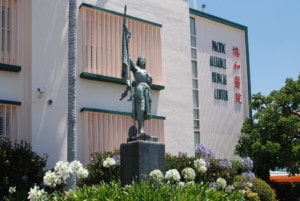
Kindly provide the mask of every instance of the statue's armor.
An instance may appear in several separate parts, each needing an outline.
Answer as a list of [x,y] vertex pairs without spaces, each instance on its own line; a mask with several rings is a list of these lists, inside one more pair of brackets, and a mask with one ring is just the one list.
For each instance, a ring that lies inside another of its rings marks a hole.
[[144,112],[144,119],[149,119],[151,116],[151,109],[152,95],[151,90],[149,85],[153,84],[152,83],[152,79],[150,74],[145,70],[135,65],[131,68],[134,74],[136,84],[135,91],[133,97],[134,104],[133,105],[133,109],[135,120],[136,119],[138,115],[136,114],[142,111]]

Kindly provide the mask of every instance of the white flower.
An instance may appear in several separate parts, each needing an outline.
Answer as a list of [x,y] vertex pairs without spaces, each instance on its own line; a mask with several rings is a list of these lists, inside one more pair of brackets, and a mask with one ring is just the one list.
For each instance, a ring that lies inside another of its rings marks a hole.
[[83,166],[80,161],[76,160],[75,160],[70,163],[70,167],[71,171],[75,173],[79,171],[79,169],[83,168]]
[[225,192],[231,192],[236,188],[232,185],[229,185],[225,188]]
[[156,181],[160,181],[159,182],[163,180],[164,179],[163,172],[162,174],[161,170],[157,169],[152,171],[151,171],[149,175],[150,177]]
[[9,187],[8,193],[9,192],[11,194],[15,193],[16,191],[16,186],[12,187]]
[[82,164],[79,161],[75,160],[70,163],[61,161],[57,162],[55,167],[54,170],[55,171],[50,171],[50,170],[46,172],[43,179],[45,184],[51,187],[56,187],[56,185],[59,185],[63,183],[66,183],[66,181],[70,176],[72,173],[77,174],[77,177],[80,178],[86,178],[88,175],[88,170],[84,168]]
[[82,167],[83,168],[79,168],[77,172],[75,173],[77,173],[77,177],[81,179],[82,178],[87,178],[89,173],[88,170]]
[[195,179],[196,175],[195,170],[193,168],[187,167],[188,168],[184,168],[181,172],[184,179],[188,181],[193,181]]
[[253,184],[254,183],[248,182],[246,183],[247,187],[252,188]]
[[57,175],[64,181],[65,181],[70,177],[70,173],[72,173],[72,171],[68,162],[58,161],[60,162],[57,162],[55,167],[54,169]]
[[205,166],[201,166],[198,171],[201,173],[206,173],[207,171],[207,167]]
[[76,160],[75,160],[71,162],[69,166],[70,166],[71,172],[77,174],[77,177],[80,178],[87,178],[89,173],[87,169],[83,167],[82,163],[80,161]]
[[216,183],[217,187],[224,189],[227,185],[227,183],[225,179],[220,177],[216,180]]
[[180,187],[184,187],[185,185],[185,183],[183,182],[179,182],[178,185]]
[[204,159],[201,158],[199,159],[194,160],[194,166],[198,172],[205,173],[207,170],[206,163]]
[[179,170],[173,169],[169,170],[166,172],[165,178],[170,181],[175,182],[173,181],[177,182],[175,181],[180,181],[181,177],[179,172],[177,171]]
[[196,183],[194,181],[190,181],[185,184],[187,185],[194,185]]
[[246,191],[243,189],[238,191],[240,192],[238,193],[245,194],[246,194]]
[[34,186],[34,188],[30,188],[30,191],[28,193],[28,199],[31,201],[42,201],[46,200],[47,196],[47,193],[43,190],[45,189],[39,189],[39,187],[38,186]]
[[51,171],[47,171],[44,176],[43,179],[43,180],[45,184],[46,185],[52,187],[57,187],[55,186],[61,184],[61,179],[56,173]]
[[112,166],[116,165],[116,162],[113,158],[109,157],[105,159],[103,163],[103,166],[106,168],[108,168]]

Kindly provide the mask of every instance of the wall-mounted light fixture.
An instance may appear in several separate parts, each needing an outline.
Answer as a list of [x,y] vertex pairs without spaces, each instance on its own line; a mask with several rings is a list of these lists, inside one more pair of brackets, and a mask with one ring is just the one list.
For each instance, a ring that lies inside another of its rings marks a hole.
[[45,88],[37,88],[37,91],[41,94],[45,92]]

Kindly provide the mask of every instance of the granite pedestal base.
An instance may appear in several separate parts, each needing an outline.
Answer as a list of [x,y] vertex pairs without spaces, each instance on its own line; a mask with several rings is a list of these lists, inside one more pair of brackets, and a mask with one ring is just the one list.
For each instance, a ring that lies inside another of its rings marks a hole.
[[148,141],[138,141],[140,140],[121,144],[120,150],[121,160],[121,185],[124,186],[130,184],[134,181],[140,182],[148,178],[151,171],[157,169],[161,170],[164,174],[165,170],[165,145],[160,143]]

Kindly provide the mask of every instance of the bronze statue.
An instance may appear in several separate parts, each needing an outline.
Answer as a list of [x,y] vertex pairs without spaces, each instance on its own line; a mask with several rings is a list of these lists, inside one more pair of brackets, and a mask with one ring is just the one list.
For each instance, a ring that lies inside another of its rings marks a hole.
[[[135,65],[129,56],[128,45],[131,34],[127,29],[126,20],[126,7],[125,5],[124,14],[123,26],[122,47],[122,78],[126,84],[127,87],[120,100],[127,96],[129,90],[131,94],[129,101],[132,101],[132,115],[134,120],[138,122],[138,134],[145,134],[144,125],[144,121],[151,118],[151,110],[152,94],[150,86],[152,85],[152,78],[150,74],[145,70],[146,65],[146,61],[143,56],[139,56]],[[135,79],[134,83],[131,79],[130,71],[132,71]],[[136,86],[135,87],[134,93],[132,96],[132,85]],[[129,129],[132,130],[132,128]]]
[[145,133],[144,128],[144,120],[152,118],[151,117],[151,110],[152,94],[150,86],[152,85],[152,78],[150,74],[145,70],[146,65],[146,61],[144,57],[139,55],[136,65],[132,62],[131,58],[130,60],[130,68],[134,75],[135,79],[135,89],[133,97],[133,116],[136,121],[137,119],[138,125],[138,133],[141,134]]

